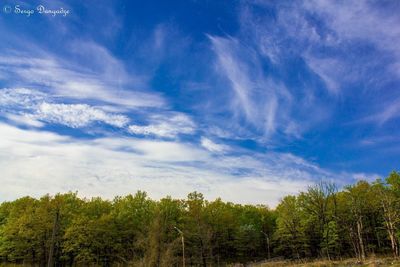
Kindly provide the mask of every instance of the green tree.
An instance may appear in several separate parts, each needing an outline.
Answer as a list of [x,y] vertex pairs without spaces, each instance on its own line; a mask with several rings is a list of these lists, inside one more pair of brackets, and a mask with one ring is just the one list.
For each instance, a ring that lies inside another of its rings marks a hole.
[[280,247],[278,248],[279,252],[284,254],[286,250],[287,251],[291,251],[291,254],[285,256],[290,256],[299,259],[305,254],[305,242],[304,227],[302,219],[302,212],[299,203],[298,198],[294,196],[285,196],[276,209],[276,211],[278,216],[277,221],[277,229],[275,237],[280,241]]
[[153,220],[150,228],[146,263],[147,261],[147,266],[164,267],[172,266],[181,261],[182,254],[180,253],[181,249],[180,236],[176,229],[182,228],[182,221],[184,209],[182,201],[176,200],[168,197],[161,200],[157,203]]
[[384,220],[384,225],[387,231],[390,240],[392,252],[395,257],[399,257],[399,242],[397,234],[400,221],[400,201],[398,187],[398,183],[400,183],[400,176],[397,172],[392,172],[386,179],[386,183],[379,179],[375,182],[374,187],[374,191],[379,198],[378,202],[382,210],[382,216]]

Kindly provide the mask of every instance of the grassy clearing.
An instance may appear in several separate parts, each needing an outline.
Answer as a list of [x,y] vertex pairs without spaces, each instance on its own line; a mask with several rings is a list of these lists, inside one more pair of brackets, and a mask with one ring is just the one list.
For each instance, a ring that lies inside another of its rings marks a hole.
[[396,266],[400,267],[400,259],[388,258],[369,258],[362,263],[361,263],[356,259],[348,259],[340,261],[333,261],[321,260],[297,262],[291,261],[281,261],[267,262],[255,264],[252,264],[251,267],[278,267],[282,266],[305,267],[320,267],[343,266],[347,267],[354,266],[373,267],[378,266]]

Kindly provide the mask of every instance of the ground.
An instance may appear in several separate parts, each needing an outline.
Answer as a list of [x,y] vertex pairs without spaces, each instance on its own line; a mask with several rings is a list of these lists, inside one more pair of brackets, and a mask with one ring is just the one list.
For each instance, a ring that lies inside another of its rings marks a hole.
[[343,266],[347,267],[354,266],[373,267],[378,266],[396,266],[400,267],[400,259],[396,259],[387,257],[388,258],[369,258],[362,263],[361,263],[356,259],[348,259],[341,261],[336,261],[318,260],[306,262],[301,262],[279,261],[256,263],[249,266],[253,267],[278,267],[282,266],[305,267],[320,267]]

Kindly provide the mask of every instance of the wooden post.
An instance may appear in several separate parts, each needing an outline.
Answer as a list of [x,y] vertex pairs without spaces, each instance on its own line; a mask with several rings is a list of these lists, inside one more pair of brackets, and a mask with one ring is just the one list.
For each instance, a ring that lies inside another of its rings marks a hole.
[[268,259],[270,259],[270,240],[268,234],[267,235],[264,231],[260,231],[265,235],[267,243],[267,247]]
[[54,220],[52,234],[50,248],[48,262],[48,267],[54,267],[54,255],[55,243],[57,228],[58,228],[59,212],[58,208],[57,208]]
[[179,233],[181,235],[182,249],[182,263],[183,265],[181,266],[185,267],[185,248],[184,239],[184,235],[182,231],[176,227],[174,227]]
[[181,234],[182,244],[182,257],[183,267],[185,267],[185,247],[184,240],[184,236],[185,235]]

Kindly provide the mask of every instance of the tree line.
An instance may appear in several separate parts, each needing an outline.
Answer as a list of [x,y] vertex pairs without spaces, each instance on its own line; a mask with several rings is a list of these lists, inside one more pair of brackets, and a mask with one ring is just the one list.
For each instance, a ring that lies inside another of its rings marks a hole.
[[152,200],[143,192],[107,200],[99,198],[83,199],[72,193],[43,196],[39,199],[25,197],[9,202],[3,202],[0,206],[0,258],[1,262],[30,264],[42,266],[162,266],[224,266],[231,263],[242,263],[279,257],[288,259],[321,258],[329,260],[356,257],[362,262],[368,255],[381,254],[399,256],[400,219],[400,172],[393,172],[385,179],[372,182],[361,181],[340,190],[332,183],[321,182],[298,194],[284,197],[274,210],[264,205],[242,205],[220,200],[206,201],[201,193],[192,192],[183,200],[167,197],[157,201]]

